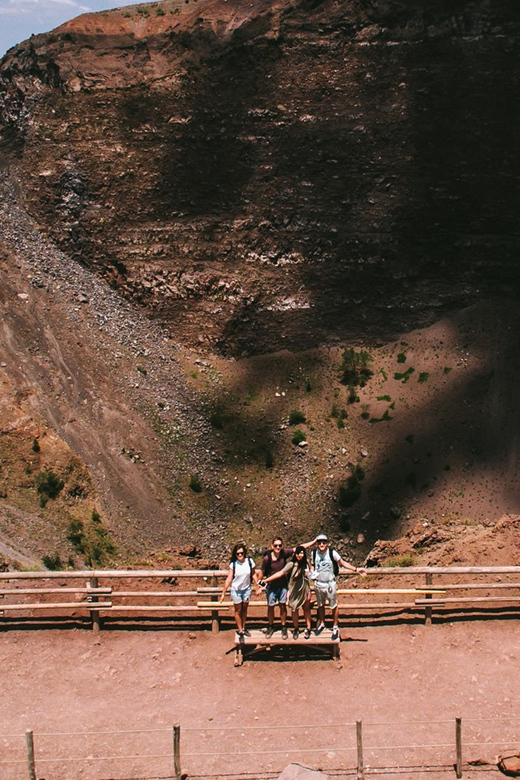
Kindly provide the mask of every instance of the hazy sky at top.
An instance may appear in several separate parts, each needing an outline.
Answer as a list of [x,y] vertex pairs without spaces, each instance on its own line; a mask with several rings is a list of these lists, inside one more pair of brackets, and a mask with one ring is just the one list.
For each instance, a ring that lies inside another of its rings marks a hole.
[[83,13],[103,10],[141,3],[146,0],[101,0],[0,0],[0,58],[11,47],[35,34],[51,30],[68,20]]

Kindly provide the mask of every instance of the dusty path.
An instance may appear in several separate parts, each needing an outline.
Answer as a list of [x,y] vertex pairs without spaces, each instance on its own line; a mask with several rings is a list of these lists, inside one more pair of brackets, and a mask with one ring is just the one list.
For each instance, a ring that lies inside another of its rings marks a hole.
[[[514,619],[433,625],[400,625],[343,629],[342,662],[316,659],[249,661],[236,670],[233,666],[231,631],[213,635],[208,631],[105,631],[97,641],[88,630],[7,631],[0,638],[2,681],[0,697],[0,761],[25,758],[25,744],[22,735],[30,727],[35,733],[38,779],[166,777],[171,774],[172,723],[180,723],[182,730],[183,771],[193,774],[275,773],[292,761],[323,769],[354,768],[355,719],[363,719],[366,763],[374,767],[421,764],[448,765],[454,762],[454,718],[462,717],[465,743],[487,743],[464,747],[464,760],[492,760],[507,747],[491,743],[508,741],[520,748],[519,625]],[[2,766],[1,777],[9,780],[27,777],[23,763]],[[89,761],[44,763],[41,759],[91,756]],[[498,771],[467,771],[463,777],[499,777]],[[416,744],[449,745],[416,752],[409,747]],[[127,732],[92,736],[70,736],[70,732]],[[448,771],[427,777],[455,777],[453,770]],[[120,756],[117,760],[92,760],[99,757]],[[403,776],[422,776],[416,771]]]

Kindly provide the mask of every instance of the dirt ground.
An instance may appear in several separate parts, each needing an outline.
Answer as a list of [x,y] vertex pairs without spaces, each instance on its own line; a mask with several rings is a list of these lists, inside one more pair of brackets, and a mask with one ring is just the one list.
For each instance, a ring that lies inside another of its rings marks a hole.
[[[455,717],[462,717],[463,762],[483,761],[496,764],[496,756],[520,745],[518,671],[519,621],[505,618],[438,623],[428,627],[417,622],[343,627],[340,662],[310,652],[262,655],[238,668],[233,667],[233,632],[226,630],[214,636],[207,630],[103,630],[98,638],[88,630],[5,630],[0,638],[2,678],[0,701],[0,776],[6,780],[27,778],[25,729],[34,730],[37,777],[49,780],[168,777],[172,775],[172,725],[181,725],[182,771],[189,775],[275,776],[290,762],[355,775],[356,719],[363,720],[365,764],[388,776],[421,777],[418,766],[430,766],[425,778],[453,778]],[[465,769],[464,778],[502,776],[495,767],[479,766]],[[389,767],[409,768],[398,773]]]

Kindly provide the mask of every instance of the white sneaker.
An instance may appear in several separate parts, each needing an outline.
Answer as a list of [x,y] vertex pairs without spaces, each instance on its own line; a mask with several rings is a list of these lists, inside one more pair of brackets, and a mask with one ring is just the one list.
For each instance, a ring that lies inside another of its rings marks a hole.
[[332,630],[331,636],[331,640],[334,641],[340,640],[339,639],[339,630],[338,626],[334,626]]

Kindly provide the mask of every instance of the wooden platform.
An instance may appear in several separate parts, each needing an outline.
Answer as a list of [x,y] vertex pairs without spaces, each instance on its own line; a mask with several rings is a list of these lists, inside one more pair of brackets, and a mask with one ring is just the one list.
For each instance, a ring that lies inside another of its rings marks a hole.
[[241,666],[245,657],[251,657],[256,652],[269,650],[273,647],[296,648],[310,648],[323,651],[335,658],[340,658],[340,639],[331,640],[331,629],[325,628],[318,637],[313,630],[309,639],[305,639],[301,630],[298,639],[293,639],[292,630],[288,628],[288,638],[284,640],[279,627],[269,639],[263,630],[250,629],[251,637],[244,636],[242,643],[235,634],[235,666]]

